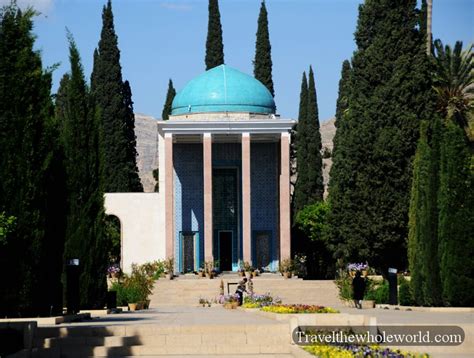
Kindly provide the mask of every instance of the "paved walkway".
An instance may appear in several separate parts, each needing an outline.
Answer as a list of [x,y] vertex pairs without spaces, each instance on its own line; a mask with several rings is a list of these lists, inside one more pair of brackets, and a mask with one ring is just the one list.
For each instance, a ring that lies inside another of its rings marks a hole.
[[132,312],[125,312],[118,314],[110,314],[106,316],[96,317],[89,321],[74,323],[61,324],[60,327],[79,326],[93,326],[116,325],[150,324],[168,326],[213,325],[256,325],[275,324],[276,321],[262,316],[240,310],[235,310],[225,309],[220,305],[214,305],[210,307],[192,307],[188,306],[176,307],[163,307]]
[[372,309],[365,309],[361,310],[353,308],[349,308],[345,307],[340,309],[341,312],[352,314],[361,314],[376,317],[378,325],[389,324],[413,324],[420,325],[424,324],[431,325],[429,324],[437,325],[441,324],[446,325],[452,324],[456,325],[469,324],[474,324],[474,313],[458,312],[432,312],[410,311],[395,310],[391,309],[387,310],[378,308]]

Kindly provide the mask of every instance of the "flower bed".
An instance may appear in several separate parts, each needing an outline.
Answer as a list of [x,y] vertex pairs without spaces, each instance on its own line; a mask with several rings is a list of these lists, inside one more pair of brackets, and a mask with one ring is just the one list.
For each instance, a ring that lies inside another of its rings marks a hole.
[[428,358],[429,354],[425,354],[396,350],[385,347],[361,345],[343,345],[339,346],[325,345],[313,345],[304,347],[303,349],[316,356],[322,358],[366,358],[364,357],[376,358]]
[[281,303],[281,299],[277,297],[272,297],[269,292],[261,295],[257,294],[252,294],[244,298],[243,306],[241,307],[246,308],[258,308],[272,305]]
[[330,307],[327,307],[314,305],[292,304],[293,305],[285,304],[277,304],[275,305],[266,306],[261,308],[261,311],[282,314],[303,314],[326,313],[339,313],[339,311]]

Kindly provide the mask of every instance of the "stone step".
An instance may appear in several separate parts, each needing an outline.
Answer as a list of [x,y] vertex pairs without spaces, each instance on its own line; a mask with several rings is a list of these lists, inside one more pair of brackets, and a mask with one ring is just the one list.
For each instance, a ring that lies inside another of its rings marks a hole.
[[187,346],[212,345],[230,345],[234,344],[253,345],[268,345],[286,343],[290,343],[289,333],[275,332],[268,328],[268,334],[262,334],[262,332],[248,333],[244,332],[236,333],[221,333],[216,334],[212,333],[192,334],[162,334],[143,336],[127,336],[83,337],[61,337],[39,338],[35,340],[34,345],[39,348],[48,348],[59,347],[64,348],[77,346],[94,347],[98,346],[111,347],[136,346],[142,345],[151,346],[158,346],[174,345]]
[[[292,304],[296,303],[315,304],[336,307],[343,307],[343,303],[338,299],[338,290],[333,281],[306,281],[299,279],[262,279],[256,278],[253,283],[255,293],[270,293],[273,297],[278,297],[285,303]],[[189,280],[161,280],[157,281],[153,293],[150,297],[152,307],[180,305],[193,306],[198,304],[199,298],[214,299],[220,291],[220,280],[199,279]],[[224,280],[224,290],[226,294],[228,293],[227,286],[228,281]],[[236,286],[230,286],[230,293],[234,292]]]
[[96,357],[125,357],[146,356],[179,358],[200,358],[211,357],[242,358],[293,358],[289,344],[288,348],[282,349],[282,346],[277,350],[285,353],[275,352],[275,346],[210,346],[203,348],[199,348],[187,347],[184,349],[180,347],[152,347],[142,346],[120,347],[95,347],[91,348],[85,347],[80,347],[72,349],[50,348],[36,348],[32,350],[31,358],[73,358]]
[[[290,344],[274,345],[252,345],[232,344],[222,345],[207,344],[209,345],[191,346],[176,345],[158,346],[160,345],[152,346],[145,345],[135,346],[113,347],[105,347],[101,346],[95,347],[74,346],[64,347],[59,347],[59,351],[60,357],[77,357],[102,356],[106,357],[121,356],[136,356],[159,355],[185,355],[187,354],[202,355],[249,354],[290,354]],[[57,349],[53,352],[57,354]]]
[[[147,337],[165,336],[199,336],[234,335],[238,334],[257,335],[272,335],[279,336],[288,334],[288,325],[284,323],[273,323],[269,324],[249,324],[245,325],[233,324],[210,324],[178,325],[174,326],[170,325],[143,324],[133,325],[113,325],[105,327],[96,326],[62,327],[38,327],[34,338],[39,339],[66,338],[76,338],[86,340],[90,338],[90,342],[94,342],[94,339],[98,338],[103,340],[117,338],[137,337],[143,339]],[[81,344],[86,344],[82,341]]]

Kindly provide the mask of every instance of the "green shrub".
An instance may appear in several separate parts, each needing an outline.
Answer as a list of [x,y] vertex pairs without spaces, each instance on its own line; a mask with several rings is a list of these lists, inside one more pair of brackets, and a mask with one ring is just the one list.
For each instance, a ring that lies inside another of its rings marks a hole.
[[128,302],[127,301],[126,289],[125,288],[122,283],[116,282],[115,282],[112,284],[111,291],[115,291],[117,296],[117,305],[120,306],[126,306]]
[[339,278],[335,280],[335,282],[339,290],[339,298],[343,300],[351,300],[353,299],[352,294],[352,279],[347,273],[343,272],[342,271]]
[[410,306],[414,305],[414,302],[412,294],[410,285],[410,281],[406,280],[402,275],[399,280],[398,294],[399,300],[399,304],[405,306]]
[[125,305],[128,303],[134,303],[143,302],[147,300],[152,291],[154,283],[154,279],[149,272],[153,272],[149,264],[138,266],[140,265],[132,264],[132,273],[129,275],[125,274],[121,282],[117,282],[112,285],[112,290],[117,292],[117,301],[118,305]]
[[385,304],[389,302],[389,288],[388,281],[386,280],[382,280],[384,281],[380,283],[376,282],[372,282],[368,285],[368,289],[366,289],[366,293],[364,297],[365,300],[371,300],[375,301],[376,304]]

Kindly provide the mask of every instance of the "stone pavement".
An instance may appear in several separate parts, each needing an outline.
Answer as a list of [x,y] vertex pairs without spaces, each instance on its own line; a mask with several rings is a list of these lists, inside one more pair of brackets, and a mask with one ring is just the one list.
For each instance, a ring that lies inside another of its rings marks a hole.
[[174,357],[182,355],[204,357],[249,357],[284,358],[295,357],[291,353],[291,338],[288,322],[277,322],[271,319],[239,310],[228,310],[219,305],[212,307],[165,307],[135,312],[128,312],[100,317],[84,322],[63,324],[59,326],[45,326],[39,327],[35,336],[33,357],[84,357],[91,356],[110,357],[141,356]]

